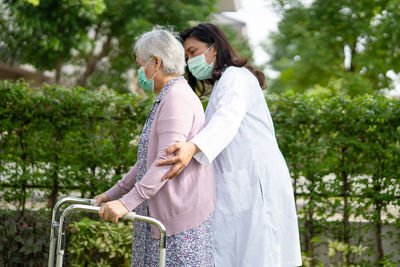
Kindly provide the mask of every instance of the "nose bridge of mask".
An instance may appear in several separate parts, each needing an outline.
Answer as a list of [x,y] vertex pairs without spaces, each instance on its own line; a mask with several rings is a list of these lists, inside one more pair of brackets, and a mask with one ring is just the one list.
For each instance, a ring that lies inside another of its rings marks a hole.
[[205,61],[205,55],[211,48],[214,44],[214,43],[210,45],[206,50],[206,51],[202,53],[202,55],[204,58]]
[[208,64],[206,61],[205,55],[211,48],[214,44],[213,42],[202,54],[201,54],[188,60],[188,64],[191,63],[189,64],[193,66],[196,65],[201,65],[205,63],[205,64],[210,65],[214,63],[215,57],[214,58],[211,64]]

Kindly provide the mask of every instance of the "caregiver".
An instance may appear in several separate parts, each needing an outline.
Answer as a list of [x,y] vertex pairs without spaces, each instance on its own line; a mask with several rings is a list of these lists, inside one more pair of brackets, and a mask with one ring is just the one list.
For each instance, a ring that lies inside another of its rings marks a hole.
[[175,153],[175,156],[159,162],[159,165],[175,164],[162,179],[169,179],[181,172],[189,163],[193,157],[203,165],[214,163],[217,202],[215,213],[215,237],[216,243],[215,266],[298,266],[302,264],[299,237],[298,225],[291,179],[287,166],[276,141],[272,119],[262,91],[264,84],[264,74],[245,64],[247,60],[238,57],[222,31],[212,24],[201,24],[185,30],[180,35],[183,41],[189,71],[188,80],[193,89],[204,95],[207,87],[213,86],[206,112],[206,126],[195,136],[187,142],[179,142],[168,148],[165,155]]

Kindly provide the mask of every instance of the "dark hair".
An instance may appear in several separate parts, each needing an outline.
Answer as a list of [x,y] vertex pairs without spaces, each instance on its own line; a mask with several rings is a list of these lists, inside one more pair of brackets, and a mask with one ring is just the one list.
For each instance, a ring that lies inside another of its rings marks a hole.
[[221,77],[223,71],[230,66],[242,67],[244,66],[252,72],[258,80],[261,87],[264,88],[265,82],[265,77],[263,73],[254,69],[253,67],[247,64],[247,58],[239,58],[233,48],[229,43],[223,31],[214,25],[209,23],[201,23],[194,27],[189,28],[183,31],[180,35],[183,43],[188,38],[192,37],[202,42],[207,43],[210,47],[213,43],[216,50],[217,50],[216,63],[213,70],[211,78],[203,81],[198,81],[190,72],[186,66],[186,70],[188,77],[188,82],[191,87],[201,95],[206,95],[205,83],[212,85]]

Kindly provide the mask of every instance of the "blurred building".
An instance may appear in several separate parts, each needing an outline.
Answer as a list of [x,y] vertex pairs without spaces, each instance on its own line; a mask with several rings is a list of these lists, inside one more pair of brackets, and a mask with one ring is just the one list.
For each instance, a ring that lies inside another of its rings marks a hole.
[[221,12],[226,11],[233,12],[237,11],[240,7],[240,1],[238,0],[220,0],[218,4],[217,5],[218,10]]
[[246,23],[237,19],[231,17],[226,15],[227,12],[235,12],[239,10],[241,6],[240,5],[240,1],[238,0],[220,0],[218,4],[217,3],[217,8],[219,12],[215,14],[213,19],[213,23],[222,25],[226,25],[240,33],[243,37],[247,35],[246,27]]

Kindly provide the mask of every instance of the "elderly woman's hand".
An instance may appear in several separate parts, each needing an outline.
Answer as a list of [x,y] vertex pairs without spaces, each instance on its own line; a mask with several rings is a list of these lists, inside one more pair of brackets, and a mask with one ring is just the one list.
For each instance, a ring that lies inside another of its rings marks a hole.
[[118,222],[119,218],[120,218],[129,213],[129,210],[124,206],[120,200],[116,200],[108,202],[102,206],[98,213],[99,213],[100,218],[112,222]]
[[103,193],[94,197],[94,200],[96,200],[96,203],[93,205],[98,206],[99,206],[103,203],[110,201],[110,200],[107,194]]
[[158,166],[174,164],[170,170],[162,179],[164,181],[172,178],[181,173],[186,166],[187,166],[194,155],[195,154],[200,151],[198,147],[193,143],[191,142],[179,142],[167,148],[164,155],[167,156],[173,153],[176,155],[168,158],[157,163]]

